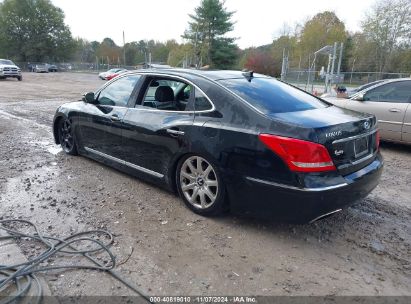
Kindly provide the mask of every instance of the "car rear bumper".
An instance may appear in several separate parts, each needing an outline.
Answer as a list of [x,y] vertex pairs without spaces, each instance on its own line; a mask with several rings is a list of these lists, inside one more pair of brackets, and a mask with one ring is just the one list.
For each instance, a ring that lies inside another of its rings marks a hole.
[[229,186],[228,190],[232,209],[234,212],[247,213],[259,216],[273,218],[290,222],[310,222],[321,218],[338,211],[366,197],[378,184],[382,172],[383,164],[382,156],[378,154],[375,160],[365,167],[358,171],[340,178],[342,182],[334,185],[318,185],[314,188],[299,188],[275,183],[270,181],[249,177],[242,178],[242,182],[235,187]]

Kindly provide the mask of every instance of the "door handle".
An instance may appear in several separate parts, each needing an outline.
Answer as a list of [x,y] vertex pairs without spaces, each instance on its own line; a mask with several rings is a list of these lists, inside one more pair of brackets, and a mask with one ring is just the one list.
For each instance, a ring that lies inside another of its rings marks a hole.
[[121,120],[119,116],[116,114],[112,114],[114,115],[110,116],[111,121],[120,121]]
[[401,112],[401,110],[396,108],[391,108],[390,110],[389,108],[389,112],[397,113]]
[[185,134],[185,132],[183,131],[178,130],[174,129],[166,129],[166,132],[171,135],[176,136],[181,136]]

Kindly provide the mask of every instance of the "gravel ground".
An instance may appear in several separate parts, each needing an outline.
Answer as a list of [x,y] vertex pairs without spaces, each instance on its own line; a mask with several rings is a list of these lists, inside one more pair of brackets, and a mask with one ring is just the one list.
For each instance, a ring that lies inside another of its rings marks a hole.
[[[0,218],[22,218],[31,220],[47,233],[63,236],[88,229],[104,228],[116,234],[116,240],[113,249],[119,263],[117,270],[124,277],[150,295],[387,295],[411,295],[411,147],[383,143],[381,150],[385,158],[385,168],[380,185],[362,202],[334,216],[313,224],[296,226],[229,215],[217,218],[204,218],[191,213],[175,195],[85,158],[66,156],[53,142],[51,124],[56,107],[66,101],[79,99],[83,92],[94,90],[103,83],[96,75],[63,73],[37,74],[24,74],[23,82],[0,79]],[[46,277],[53,293],[58,296],[77,295],[132,295],[131,291],[107,275],[91,271],[49,272]],[[33,257],[41,248],[21,244],[21,249],[28,258]],[[76,263],[77,259],[66,261],[62,256],[61,263]],[[61,261],[48,261],[57,264]]]

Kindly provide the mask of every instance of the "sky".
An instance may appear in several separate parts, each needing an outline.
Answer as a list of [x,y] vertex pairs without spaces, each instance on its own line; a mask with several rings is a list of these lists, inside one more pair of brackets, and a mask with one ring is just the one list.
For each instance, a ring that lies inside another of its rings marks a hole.
[[[126,42],[150,39],[161,41],[172,39],[182,42],[181,36],[186,28],[190,19],[188,14],[193,13],[195,8],[200,4],[201,0],[78,0],[51,0],[53,4],[64,10],[66,17],[65,22],[70,28],[74,37],[80,37],[91,41],[95,40],[101,41],[106,37],[111,37],[119,46],[123,45],[123,32],[124,30]],[[349,31],[356,31],[360,29],[360,23],[369,8],[374,4],[376,0],[226,0],[225,5],[228,10],[236,12],[232,19],[236,22],[234,31],[229,36],[238,38],[237,43],[241,48],[270,44],[274,38],[278,37],[285,23],[293,27],[298,23],[302,23],[319,12],[326,10],[334,11],[345,24]]]

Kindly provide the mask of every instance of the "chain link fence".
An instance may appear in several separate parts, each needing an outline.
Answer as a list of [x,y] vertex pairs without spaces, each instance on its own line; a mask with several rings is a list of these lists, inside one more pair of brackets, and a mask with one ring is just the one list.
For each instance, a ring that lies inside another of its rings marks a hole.
[[[284,76],[283,80],[288,83],[292,84],[307,91],[315,93],[324,91],[325,87],[325,78],[321,76],[320,71],[298,70],[290,69]],[[341,72],[339,79],[338,84],[348,87],[354,87],[362,85],[371,82],[382,79],[388,79],[407,78],[411,77],[411,72],[395,73],[364,72]]]
[[107,64],[85,63],[54,63],[32,62],[16,62],[16,65],[20,67],[23,71],[30,72],[34,72],[37,65],[45,65],[47,70],[50,72],[58,71],[56,72],[89,72],[96,73],[108,70],[114,68],[124,68],[128,70],[133,70],[138,69],[145,68],[144,64],[133,66],[128,66],[113,64]]

